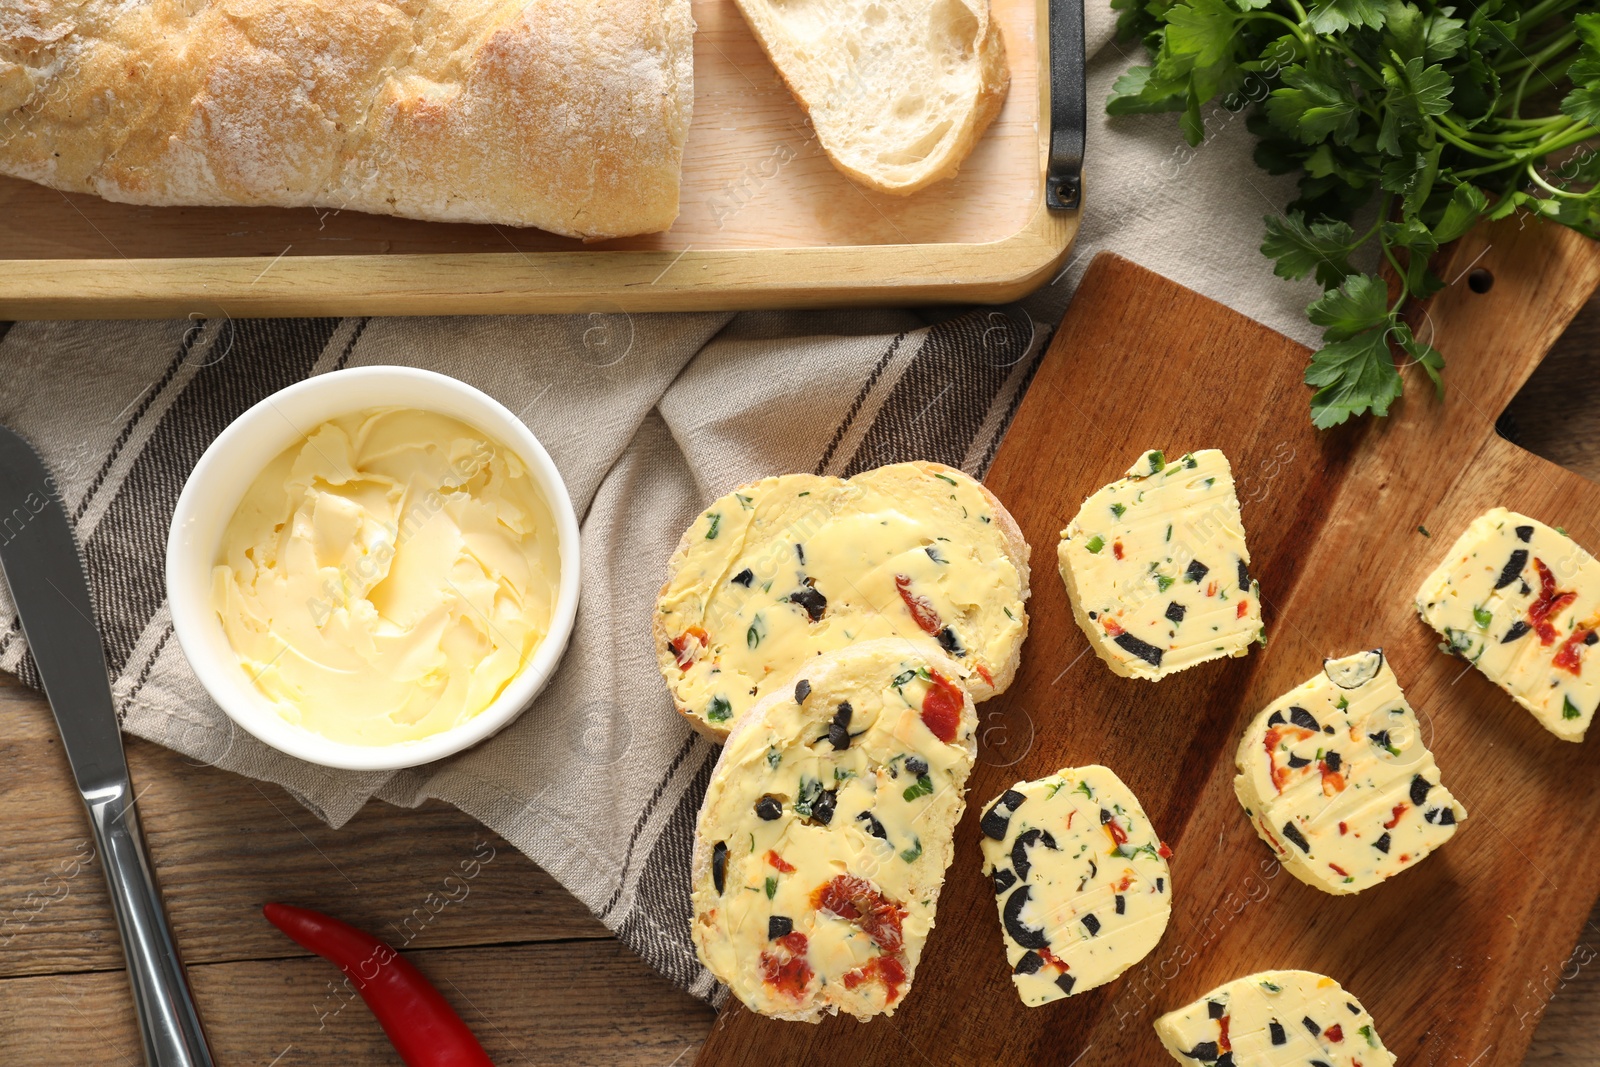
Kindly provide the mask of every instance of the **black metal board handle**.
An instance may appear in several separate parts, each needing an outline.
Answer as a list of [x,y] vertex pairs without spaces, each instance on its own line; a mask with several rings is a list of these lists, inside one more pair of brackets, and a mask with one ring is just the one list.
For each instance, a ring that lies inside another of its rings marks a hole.
[[1080,206],[1082,169],[1085,146],[1086,118],[1086,68],[1083,0],[1048,0],[1048,44],[1050,91],[1050,137],[1046,173],[1046,206],[1053,210],[1075,210]]

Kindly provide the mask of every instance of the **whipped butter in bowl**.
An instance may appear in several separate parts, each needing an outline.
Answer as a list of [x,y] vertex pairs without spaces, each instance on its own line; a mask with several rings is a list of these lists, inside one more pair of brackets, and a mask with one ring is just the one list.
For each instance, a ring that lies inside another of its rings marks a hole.
[[168,548],[168,585],[179,642],[209,692],[236,723],[273,747],[325,765],[358,769],[396,768],[434,760],[478,742],[514,718],[549,676],[571,632],[577,597],[577,524],[567,495],[550,459],[522,423],[486,395],[445,376],[399,368],[367,368],[316,377],[266,399],[231,425],[202,458],[179,500]]

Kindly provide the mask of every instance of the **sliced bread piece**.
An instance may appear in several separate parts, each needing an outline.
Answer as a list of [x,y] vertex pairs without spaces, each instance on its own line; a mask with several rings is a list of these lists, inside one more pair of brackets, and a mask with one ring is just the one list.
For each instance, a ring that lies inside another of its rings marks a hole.
[[861,184],[881,192],[904,196],[954,174],[1002,106],[1009,83],[1003,39],[985,0],[738,0],[738,5],[777,70],[811,120],[823,148],[838,169]]
[[658,663],[679,711],[699,731],[719,741],[760,697],[782,687],[805,659],[863,641],[897,635],[946,652],[956,660],[955,676],[978,702],[1005,690],[1015,675],[1027,629],[1028,547],[1010,513],[981,484],[957,469],[933,463],[902,463],[866,471],[848,480],[802,474],[768,478],[739,488],[710,505],[686,530],[668,567],[653,624]]
[[857,645],[809,660],[739,721],[718,759],[699,814],[692,858],[693,939],[702,962],[752,1011],[778,1018],[813,1022],[839,1010],[863,1019],[892,1014],[909,990],[934,916],[976,751],[976,717],[970,696],[955,682],[955,663],[939,651],[891,638]]

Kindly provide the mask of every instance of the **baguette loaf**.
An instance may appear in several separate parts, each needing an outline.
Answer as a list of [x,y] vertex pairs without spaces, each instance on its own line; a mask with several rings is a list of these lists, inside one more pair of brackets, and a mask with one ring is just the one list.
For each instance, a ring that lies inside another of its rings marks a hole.
[[599,238],[664,230],[677,215],[681,157],[692,110],[692,20],[686,0],[147,0],[6,0],[0,7],[0,172],[64,190],[146,205],[320,206],[426,219],[532,226],[571,236]]
[[859,183],[881,192],[905,196],[954,174],[1002,106],[1010,82],[1000,28],[990,17],[989,0],[736,0],[774,66],[812,122],[821,145],[837,168]]

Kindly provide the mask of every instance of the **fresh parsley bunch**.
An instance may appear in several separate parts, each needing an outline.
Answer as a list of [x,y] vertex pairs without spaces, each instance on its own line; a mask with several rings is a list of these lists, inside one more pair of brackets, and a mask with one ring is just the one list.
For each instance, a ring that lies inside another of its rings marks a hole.
[[[1154,61],[1119,77],[1106,108],[1112,115],[1176,111],[1190,145],[1204,139],[1203,106],[1217,98],[1231,111],[1254,105],[1247,125],[1258,138],[1255,161],[1272,174],[1299,172],[1300,195],[1283,217],[1269,217],[1262,252],[1276,261],[1275,274],[1294,280],[1313,274],[1326,293],[1307,308],[1310,321],[1324,328],[1324,343],[1306,371],[1314,425],[1326,428],[1368,411],[1384,416],[1402,389],[1392,344],[1422,366],[1441,391],[1442,355],[1415,335],[1399,314],[1409,297],[1425,298],[1444,285],[1429,269],[1430,256],[1483,217],[1500,218],[1522,209],[1593,236],[1600,235],[1600,152],[1583,143],[1600,134],[1600,19],[1591,0],[1488,0],[1460,9],[1424,0],[1157,0],[1111,0],[1123,37],[1141,37]],[[1375,239],[1399,282],[1393,297],[1382,278],[1353,268],[1351,255]],[[1351,224],[1376,197],[1376,222],[1360,233]]]

